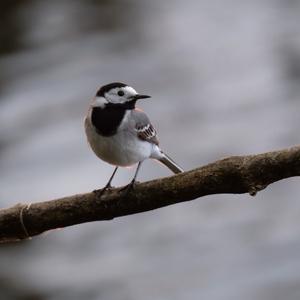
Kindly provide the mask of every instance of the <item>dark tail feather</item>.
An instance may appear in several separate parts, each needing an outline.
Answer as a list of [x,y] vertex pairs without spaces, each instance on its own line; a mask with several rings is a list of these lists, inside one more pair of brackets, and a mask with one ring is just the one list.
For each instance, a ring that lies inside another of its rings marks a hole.
[[164,153],[163,152],[163,157],[158,160],[163,163],[166,166],[172,171],[175,173],[175,174],[184,172],[184,170],[175,163],[169,156]]

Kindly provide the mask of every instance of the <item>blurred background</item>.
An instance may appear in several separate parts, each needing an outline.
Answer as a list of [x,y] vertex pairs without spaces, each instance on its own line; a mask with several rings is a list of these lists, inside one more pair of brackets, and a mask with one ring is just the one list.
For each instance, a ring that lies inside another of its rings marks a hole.
[[[187,170],[230,155],[257,153],[299,144],[300,76],[300,2],[296,0],[264,0],[242,1],[193,0],[181,1],[58,0],[48,1],[26,0],[0,1],[0,207],[4,208],[20,202],[36,202],[94,190],[103,186],[114,168],[97,159],[87,145],[82,121],[89,104],[99,86],[114,81],[122,81],[136,88],[139,92],[152,95],[151,100],[140,102],[158,130],[162,148]],[[247,195],[222,195],[205,197],[198,200],[111,221],[84,224],[42,235],[30,241],[0,246],[0,299],[65,299],[192,300],[300,299],[300,249],[299,228],[300,224],[299,179],[289,179],[272,185],[254,198]],[[140,173],[140,181],[171,175],[167,169],[152,161],[146,161]],[[134,169],[122,169],[116,176],[114,185],[127,184],[134,173]]]

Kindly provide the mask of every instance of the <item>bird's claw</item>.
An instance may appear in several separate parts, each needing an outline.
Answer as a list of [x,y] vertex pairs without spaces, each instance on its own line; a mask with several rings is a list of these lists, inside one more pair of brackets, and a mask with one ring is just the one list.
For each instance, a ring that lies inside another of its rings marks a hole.
[[100,198],[107,190],[111,190],[113,187],[109,184],[107,184],[104,188],[96,190],[93,191],[93,193],[97,196],[95,197]]
[[126,194],[128,193],[135,188],[135,186],[138,182],[134,180],[132,180],[129,184],[120,189],[119,191],[122,192],[124,191]]

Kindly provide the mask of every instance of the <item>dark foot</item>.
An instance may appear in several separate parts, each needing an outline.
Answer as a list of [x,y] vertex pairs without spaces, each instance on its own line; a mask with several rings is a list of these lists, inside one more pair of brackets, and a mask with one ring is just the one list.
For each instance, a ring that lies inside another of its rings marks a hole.
[[126,194],[133,190],[135,187],[135,186],[138,182],[134,180],[132,180],[129,184],[124,187],[120,189],[120,192],[125,192]]
[[98,190],[94,190],[93,193],[99,198],[108,190],[112,189],[112,186],[109,184],[108,184],[103,188]]

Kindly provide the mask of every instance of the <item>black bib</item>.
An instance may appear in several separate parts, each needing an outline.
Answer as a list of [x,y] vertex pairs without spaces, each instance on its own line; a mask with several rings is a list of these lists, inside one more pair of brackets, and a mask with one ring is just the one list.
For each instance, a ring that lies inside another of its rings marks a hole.
[[130,109],[134,109],[136,101],[132,101],[122,104],[116,104],[108,103],[104,108],[98,107],[94,107],[91,115],[91,119],[93,126],[95,126],[97,133],[103,136],[111,136],[115,134],[120,124],[124,117],[126,110]]

